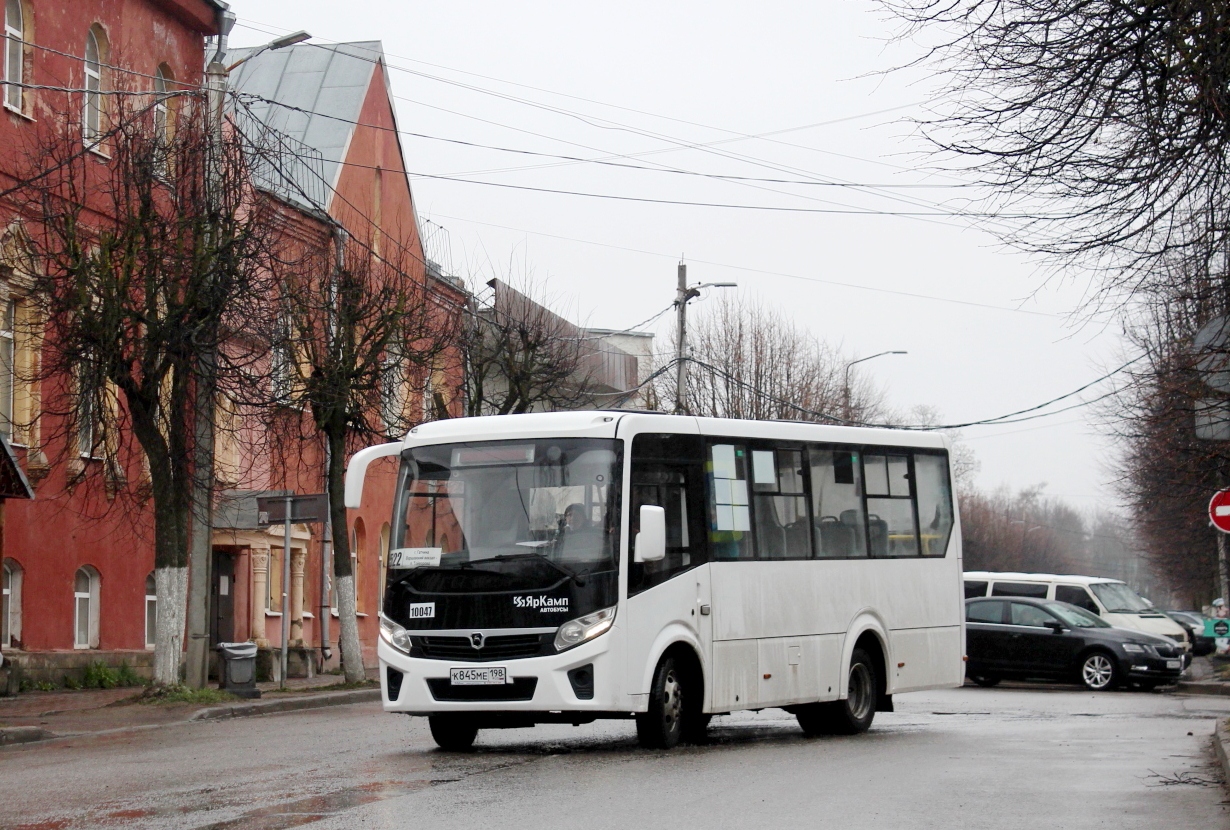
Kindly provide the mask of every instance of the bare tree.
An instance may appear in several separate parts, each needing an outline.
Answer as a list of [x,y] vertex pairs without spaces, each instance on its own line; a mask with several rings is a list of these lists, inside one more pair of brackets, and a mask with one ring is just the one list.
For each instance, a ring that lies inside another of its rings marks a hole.
[[[839,352],[793,324],[776,309],[725,294],[689,325],[690,367],[684,408],[692,414],[714,417],[842,422],[845,417],[845,360]],[[851,372],[849,421],[870,421],[882,415],[881,395],[865,378]],[[657,380],[655,393],[659,400],[675,400],[674,373],[666,372]]]
[[[248,197],[245,149],[233,135],[217,144],[207,129],[204,104],[193,94],[179,94],[156,116],[153,94],[128,93],[110,97],[105,134],[83,136],[76,117],[49,117],[28,149],[28,174],[8,195],[28,221],[24,229],[29,301],[37,310],[37,334],[44,342],[36,378],[44,388],[41,418],[66,457],[73,476],[85,481],[95,466],[85,459],[102,456],[101,471],[109,492],[123,489],[130,478],[149,483],[133,489],[134,498],[152,498],[157,613],[154,682],[178,684],[185,616],[189,535],[194,497],[193,478],[195,399],[204,382],[202,355],[219,353],[229,331],[252,310],[252,298],[260,295],[271,239],[261,205]],[[222,360],[213,365],[220,377],[237,366]]]
[[371,442],[372,436],[398,436],[426,418],[419,397],[432,370],[446,360],[455,343],[459,310],[426,280],[422,257],[414,250],[385,243],[383,254],[336,228],[316,240],[306,239],[295,256],[285,256],[276,269],[280,314],[267,318],[262,340],[268,344],[269,383],[238,392],[243,406],[265,416],[265,431],[288,470],[301,459],[296,443],[324,444],[325,484],[329,495],[334,574],[338,604],[342,666],[348,682],[363,680],[364,673],[356,620],[355,593],[344,493],[344,476],[349,453]]
[[1179,259],[1194,262],[1226,261],[1230,232],[1230,5],[1204,0],[1094,0],[885,0],[885,5],[908,23],[904,36],[931,42],[923,62],[943,74],[943,93],[932,97],[933,118],[923,126],[938,148],[956,156],[960,167],[996,189],[999,205],[1011,204],[1020,218],[1009,238],[1031,249],[1100,270],[1104,276],[1102,300],[1114,304],[1154,279],[1174,276],[1157,265]]
[[600,354],[596,340],[549,308],[548,301],[531,281],[524,281],[519,290],[495,278],[487,283],[491,291],[489,302],[481,304],[475,299],[466,315],[460,338],[463,363],[465,413],[470,416],[517,414],[536,410],[576,409],[593,403],[594,381]]

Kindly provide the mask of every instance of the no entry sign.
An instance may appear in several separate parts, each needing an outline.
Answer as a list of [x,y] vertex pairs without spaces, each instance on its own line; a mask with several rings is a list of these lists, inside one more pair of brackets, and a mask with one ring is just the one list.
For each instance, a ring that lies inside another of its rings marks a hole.
[[1223,489],[1214,494],[1210,501],[1208,510],[1211,523],[1219,530],[1225,533],[1230,533],[1230,489]]

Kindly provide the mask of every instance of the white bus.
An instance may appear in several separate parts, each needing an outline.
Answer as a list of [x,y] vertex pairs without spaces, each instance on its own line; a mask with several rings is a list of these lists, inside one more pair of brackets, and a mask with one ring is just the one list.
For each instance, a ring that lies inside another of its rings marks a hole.
[[958,686],[963,682],[964,627],[960,531],[951,488],[947,443],[941,434],[622,412],[573,412],[443,420],[416,427],[402,442],[368,448],[354,455],[347,473],[346,505],[359,507],[367,464],[380,456],[401,456],[378,650],[385,711],[427,716],[434,739],[445,749],[468,749],[481,729],[634,717],[641,744],[658,748],[702,739],[712,714],[780,707],[794,714],[806,734],[863,732],[900,692]]

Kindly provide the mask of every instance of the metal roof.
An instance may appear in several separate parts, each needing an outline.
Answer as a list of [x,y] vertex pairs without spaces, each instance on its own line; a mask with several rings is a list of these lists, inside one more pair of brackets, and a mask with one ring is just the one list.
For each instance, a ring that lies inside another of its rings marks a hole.
[[[236,68],[230,79],[232,88],[239,93],[239,103],[233,107],[239,127],[246,132],[245,121],[249,115],[268,131],[261,139],[271,157],[257,174],[258,185],[305,207],[326,211],[377,63],[385,61],[381,41],[371,41],[327,45],[305,44],[259,53]],[[229,49],[225,60],[230,65],[255,53],[255,48]]]

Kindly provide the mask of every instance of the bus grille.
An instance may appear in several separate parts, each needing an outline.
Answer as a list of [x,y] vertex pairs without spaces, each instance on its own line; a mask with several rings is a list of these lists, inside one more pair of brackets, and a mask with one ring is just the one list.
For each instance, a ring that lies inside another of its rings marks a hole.
[[544,653],[544,649],[549,643],[552,635],[524,634],[520,635],[487,636],[481,649],[474,648],[468,638],[444,636],[412,636],[412,655],[429,659],[443,659],[472,662],[522,658],[537,656]]
[[527,678],[514,678],[513,682],[508,684],[492,685],[455,686],[446,678],[432,678],[426,680],[433,698],[438,701],[527,701],[533,698],[537,682],[536,676]]

